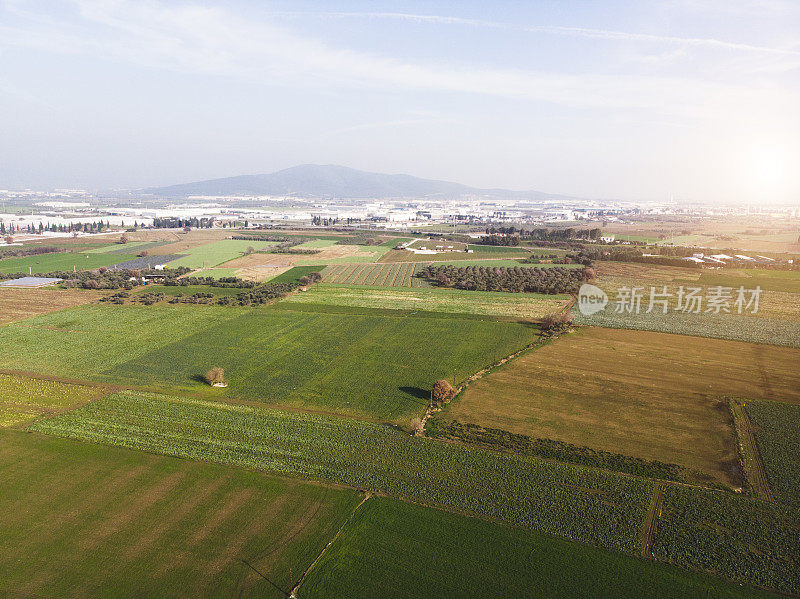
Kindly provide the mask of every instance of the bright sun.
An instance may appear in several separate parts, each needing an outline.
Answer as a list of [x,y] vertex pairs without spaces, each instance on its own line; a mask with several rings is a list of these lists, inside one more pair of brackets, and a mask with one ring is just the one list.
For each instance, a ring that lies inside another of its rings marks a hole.
[[767,149],[761,148],[754,151],[753,162],[753,175],[760,187],[773,190],[779,187],[782,181],[784,172],[784,158],[781,153],[773,149]]

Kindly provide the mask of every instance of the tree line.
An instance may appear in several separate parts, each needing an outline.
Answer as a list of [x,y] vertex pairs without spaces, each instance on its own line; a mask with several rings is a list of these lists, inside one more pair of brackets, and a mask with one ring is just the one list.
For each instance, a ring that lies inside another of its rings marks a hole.
[[591,276],[589,269],[554,267],[550,268],[524,267],[497,267],[471,266],[461,267],[450,265],[430,265],[422,269],[418,275],[431,281],[440,286],[460,289],[484,291],[519,292],[550,294],[564,294],[575,293],[583,282]]

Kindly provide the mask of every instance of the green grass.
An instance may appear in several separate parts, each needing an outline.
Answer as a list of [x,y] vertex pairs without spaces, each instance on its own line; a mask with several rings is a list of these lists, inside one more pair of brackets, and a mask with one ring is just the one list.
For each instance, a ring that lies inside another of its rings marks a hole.
[[144,250],[165,245],[165,241],[130,241],[124,244],[116,243],[109,245],[105,245],[87,250],[86,253],[119,254],[119,253],[130,254],[136,254]]
[[215,287],[208,285],[187,285],[183,286],[163,285],[154,284],[139,288],[135,293],[162,293],[167,296],[188,295],[192,295],[196,293],[210,293],[217,297],[234,296],[246,290],[239,288]]
[[704,574],[682,570],[650,561],[551,537],[532,531],[509,527],[385,498],[373,498],[364,503],[307,577],[297,594],[300,599],[320,599],[332,597],[347,597],[351,599],[426,599],[434,597],[484,598],[501,597],[601,598],[638,599],[642,597],[678,598],[691,597],[724,598],[773,596],[767,593],[729,583]]
[[320,272],[326,267],[322,266],[300,266],[298,267],[294,267],[274,277],[269,280],[270,283],[293,283],[298,281],[301,277],[306,276],[314,272]]
[[[164,597],[168,596],[221,597],[242,596],[281,599],[287,596],[291,570],[294,581],[313,561],[361,500],[356,492],[285,480],[237,469],[15,431],[0,431],[0,539],[0,595],[50,597]],[[258,576],[248,563],[265,577]]]
[[216,279],[227,277],[236,277],[239,269],[233,268],[212,268],[210,269],[200,270],[192,276],[203,277],[212,277]]
[[33,274],[39,273],[43,274],[56,271],[72,271],[73,267],[78,270],[90,270],[105,266],[109,266],[136,258],[135,254],[108,254],[86,253],[70,253],[63,252],[22,257],[8,258],[0,260],[0,273],[28,273],[30,268]]
[[125,391],[91,403],[66,414],[34,423],[32,430],[68,437],[195,459],[200,459],[337,483],[497,519],[598,545],[631,551],[638,545],[638,537],[652,491],[652,482],[602,471],[460,446],[411,436],[386,425],[317,415],[282,412],[271,409]]
[[[341,413],[405,422],[425,411],[428,390],[438,378],[462,379],[533,341],[538,329],[525,324],[468,318],[438,318],[431,314],[396,317],[351,309],[345,314],[281,309],[277,306],[252,309],[228,307],[160,304],[152,306],[88,305],[0,327],[0,346],[5,347],[4,367],[116,383],[143,385],[157,389],[180,389],[252,399],[275,404],[331,410]],[[231,386],[223,390],[212,390],[198,379],[213,365],[225,368]]]
[[188,255],[168,263],[172,269],[182,266],[194,268],[212,267],[243,256],[247,248],[252,247],[257,250],[266,248],[277,244],[273,242],[246,240],[230,240],[226,239],[207,243],[188,250]]
[[583,268],[583,265],[577,264],[555,264],[551,263],[537,264],[529,264],[525,263],[521,260],[513,259],[471,259],[469,260],[454,260],[433,262],[433,265],[452,265],[461,267],[472,266],[497,267],[546,268],[554,267],[573,268]]
[[469,244],[468,249],[473,251],[476,254],[503,254],[527,256],[531,253],[529,249],[516,246],[496,246],[476,244]]
[[97,398],[103,394],[103,390],[93,387],[43,379],[36,379],[24,376],[0,374],[0,427],[16,426],[22,423],[29,422],[42,415],[68,409]]
[[746,409],[754,428],[758,449],[765,466],[772,491],[777,500],[800,507],[800,405],[788,405],[783,403],[768,401],[755,401],[747,400]]
[[393,287],[381,288],[358,285],[343,285],[323,283],[314,286],[305,293],[294,295],[282,301],[282,305],[289,304],[317,304],[384,309],[411,310],[507,317],[523,319],[536,319],[556,310],[566,301],[567,296],[550,296],[546,295],[491,292],[481,292],[444,288],[409,288]]

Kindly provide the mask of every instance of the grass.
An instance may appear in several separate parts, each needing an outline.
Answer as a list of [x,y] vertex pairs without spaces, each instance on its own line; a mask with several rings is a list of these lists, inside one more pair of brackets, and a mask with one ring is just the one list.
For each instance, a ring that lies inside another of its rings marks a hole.
[[455,313],[505,317],[523,319],[537,319],[556,310],[565,303],[567,297],[530,294],[483,292],[443,288],[382,288],[322,283],[314,286],[307,293],[294,295],[282,301],[282,304],[323,304],[331,306],[341,306],[411,310],[417,309],[434,312]]
[[212,277],[216,279],[227,277],[234,277],[238,276],[239,269],[235,268],[213,268],[201,270],[193,274],[192,276],[203,277]]
[[29,269],[34,274],[43,274],[58,271],[89,270],[105,266],[109,266],[136,258],[135,254],[109,254],[87,253],[74,253],[63,252],[22,257],[8,258],[0,260],[0,273],[29,273]]
[[314,272],[320,272],[326,267],[322,266],[300,266],[298,267],[294,267],[270,279],[269,282],[274,283],[290,283],[297,282],[301,277],[306,276]]
[[772,491],[777,500],[800,507],[800,406],[764,401],[747,401],[745,407],[755,430],[756,442],[767,473]]
[[604,598],[609,597],[637,599],[641,597],[681,598],[686,597],[727,598],[772,596],[767,593],[725,582],[710,576],[543,535],[537,532],[504,526],[386,498],[373,498],[358,509],[351,521],[314,567],[300,588],[299,599],[319,599],[331,597],[401,599],[427,599],[431,597],[487,598],[496,597]]
[[238,288],[215,287],[208,285],[186,285],[182,286],[153,284],[137,288],[133,293],[162,293],[167,296],[188,295],[192,295],[196,293],[210,293],[217,297],[234,296],[244,291],[244,289]]
[[[396,314],[392,317],[364,309],[351,309],[337,315],[313,308],[308,311],[278,309],[280,305],[255,309],[209,306],[159,304],[152,306],[93,305],[32,319],[0,328],[0,346],[5,347],[4,363],[6,368],[162,389],[182,389],[217,396],[221,394],[282,405],[330,410],[346,414],[406,422],[424,411],[432,383],[440,377],[461,380],[481,368],[530,343],[538,331],[529,325],[485,319]],[[224,367],[231,386],[213,391],[199,379],[212,366]]]
[[464,267],[469,266],[500,267],[542,268],[558,267],[567,268],[583,268],[583,265],[577,264],[555,264],[551,263],[535,264],[524,263],[522,260],[512,259],[468,259],[466,260],[461,260],[441,261],[433,262],[434,265],[452,265]]
[[32,429],[40,432],[193,459],[200,459],[348,485],[357,488],[498,519],[542,531],[628,551],[634,551],[652,490],[651,482],[607,472],[449,444],[411,436],[386,425],[317,415],[282,412],[259,407],[227,404],[170,396],[125,392],[90,403],[71,412],[35,423]]
[[800,361],[800,351],[767,346],[647,332],[586,328],[521,356],[472,384],[440,416],[445,422],[452,419],[541,438],[547,438],[641,458],[673,463],[704,473],[702,478],[737,485],[742,483],[738,480],[736,444],[724,396],[733,394],[795,403],[800,401],[796,393],[800,380],[796,366]]
[[669,486],[665,490],[663,506],[658,524],[653,551],[656,560],[690,568],[709,570],[721,576],[794,595],[800,594],[800,545],[797,541],[800,528],[800,509],[750,498],[689,487]]
[[295,580],[312,562],[361,500],[357,492],[279,479],[237,469],[15,431],[0,431],[0,535],[4,541],[0,546],[0,595],[65,597],[198,596],[253,596],[281,599],[287,596],[291,572]]
[[45,414],[50,414],[73,408],[103,395],[105,391],[99,388],[38,378],[0,374],[0,427],[10,427],[30,422]]
[[193,268],[213,267],[244,255],[247,249],[251,247],[257,250],[266,248],[276,244],[272,242],[266,242],[247,240],[230,240],[226,239],[203,244],[186,250],[188,254],[182,258],[170,262],[170,268],[176,268],[182,266]]

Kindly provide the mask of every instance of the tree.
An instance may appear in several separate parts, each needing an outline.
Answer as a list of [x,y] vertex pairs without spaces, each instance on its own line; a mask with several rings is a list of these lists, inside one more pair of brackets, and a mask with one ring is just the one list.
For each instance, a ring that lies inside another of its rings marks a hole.
[[559,312],[549,314],[542,318],[540,325],[542,332],[548,335],[552,335],[562,332],[568,328],[572,323],[573,318],[571,312]]
[[219,367],[213,367],[205,374],[205,379],[209,385],[216,386],[221,386],[225,384],[224,374],[224,370]]
[[423,436],[425,427],[421,419],[416,416],[411,422],[412,434],[416,436]]
[[455,396],[456,390],[447,380],[441,379],[434,384],[432,394],[432,402],[438,405],[442,405],[453,398]]
[[5,241],[7,244],[11,244],[15,241],[14,240],[13,236],[9,235],[5,237]]
[[124,234],[120,236],[119,242],[120,244],[124,244],[128,243],[128,239],[129,239],[127,235]]

